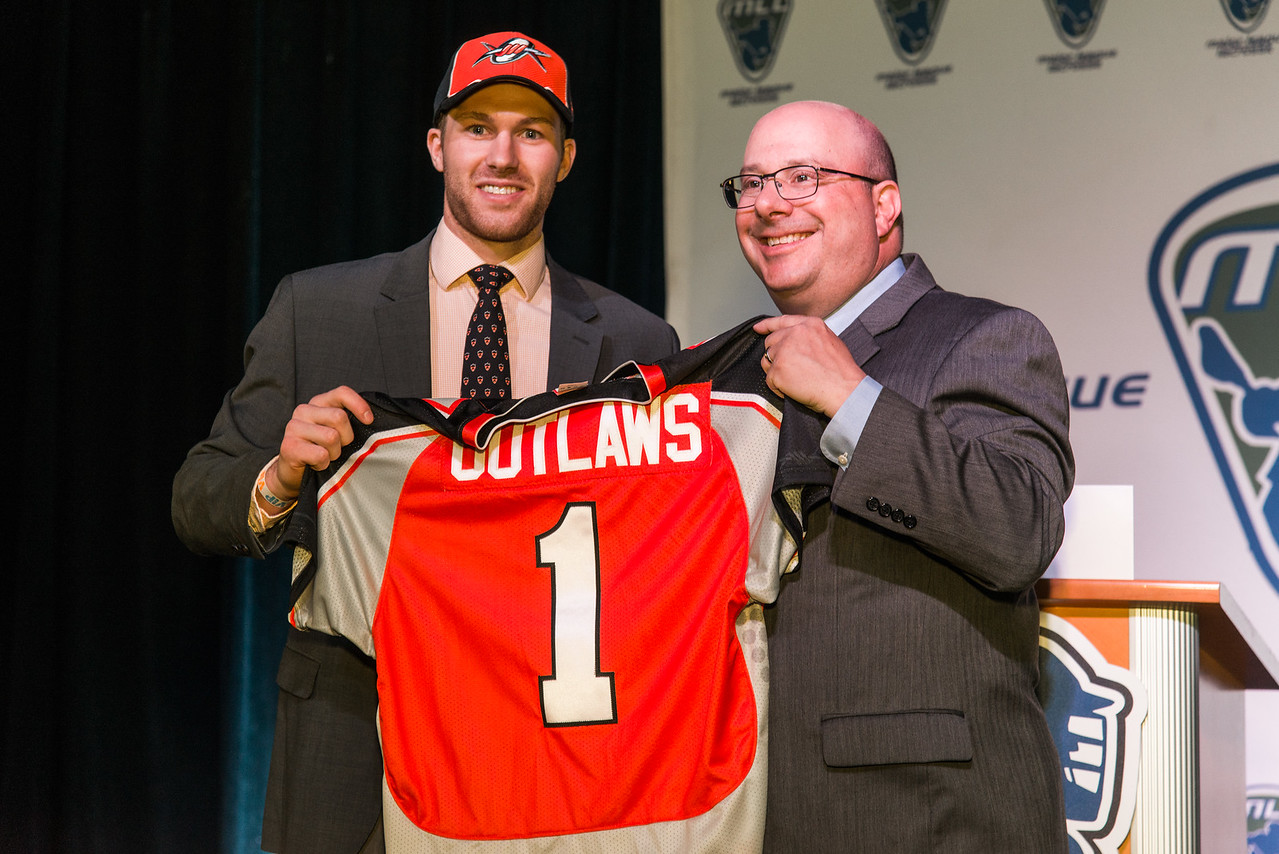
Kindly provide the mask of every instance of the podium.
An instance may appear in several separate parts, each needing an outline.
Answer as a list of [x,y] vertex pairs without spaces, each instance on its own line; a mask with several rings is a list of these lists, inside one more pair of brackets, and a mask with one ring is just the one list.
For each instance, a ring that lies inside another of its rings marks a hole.
[[1036,585],[1041,611],[1041,693],[1063,764],[1072,849],[1087,854],[1178,854],[1194,852],[1244,852],[1247,848],[1243,806],[1246,791],[1244,689],[1279,689],[1279,663],[1222,584],[1131,580],[1045,578]]

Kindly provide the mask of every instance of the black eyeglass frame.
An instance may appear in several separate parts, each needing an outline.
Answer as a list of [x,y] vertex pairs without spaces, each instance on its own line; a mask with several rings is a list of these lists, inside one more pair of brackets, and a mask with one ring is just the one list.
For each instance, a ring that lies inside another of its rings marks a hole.
[[759,194],[747,205],[738,204],[741,193],[733,188],[733,181],[749,177],[761,179],[761,194],[763,190],[763,182],[772,179],[779,196],[788,201],[795,201],[815,195],[820,185],[820,173],[814,183],[812,192],[792,198],[785,196],[782,191],[782,186],[776,177],[780,172],[796,169],[810,169],[817,173],[825,172],[867,181],[873,184],[884,181],[860,174],[807,164],[796,164],[765,174],[745,173],[733,176],[719,183],[726,203],[731,209],[738,210],[754,207]]

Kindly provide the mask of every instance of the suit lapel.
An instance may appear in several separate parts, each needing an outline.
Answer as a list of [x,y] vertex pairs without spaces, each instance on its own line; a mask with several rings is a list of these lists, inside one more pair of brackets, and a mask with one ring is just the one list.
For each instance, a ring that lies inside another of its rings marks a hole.
[[553,390],[564,384],[595,380],[602,347],[602,333],[588,322],[598,315],[597,309],[574,276],[556,263],[547,255],[546,261],[549,269],[552,294],[552,308],[548,364],[548,390]]
[[[423,397],[431,395],[430,342],[429,249],[434,230],[422,240],[401,252],[382,286],[381,293],[388,301],[374,310],[379,350],[388,394],[401,397]],[[598,316],[597,308],[573,275],[553,261],[548,254],[547,258],[552,294],[552,309],[548,367],[548,391],[563,384],[595,380],[602,347],[602,333],[589,322]]]
[[373,309],[387,394],[402,397],[423,397],[431,395],[430,337],[429,247],[434,234],[434,230],[422,240],[400,253],[382,286],[381,293],[389,301]]
[[926,292],[936,286],[934,279],[921,258],[913,254],[903,254],[906,269],[902,277],[869,306],[861,314],[840,336],[859,365],[864,365],[881,349],[875,338],[898,325],[909,310]]

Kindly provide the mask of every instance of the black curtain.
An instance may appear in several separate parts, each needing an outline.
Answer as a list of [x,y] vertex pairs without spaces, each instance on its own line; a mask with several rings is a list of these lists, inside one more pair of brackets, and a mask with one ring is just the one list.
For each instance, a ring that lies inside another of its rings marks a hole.
[[0,613],[0,852],[203,852],[256,850],[266,762],[274,716],[274,674],[284,630],[287,566],[194,557],[179,544],[169,522],[169,484],[187,449],[206,433],[221,397],[240,374],[240,346],[280,276],[295,269],[402,248],[421,237],[440,217],[441,187],[424,149],[432,97],[450,52],[467,37],[516,28],[545,41],[566,57],[577,111],[578,161],[553,203],[546,230],[550,254],[571,269],[606,283],[659,313],[663,310],[659,0],[635,4],[336,0],[229,0],[219,3],[8,0],[0,13],[6,108],[3,159],[9,217],[3,230],[7,273],[6,348],[20,394],[10,399],[7,447],[19,476],[10,496]]

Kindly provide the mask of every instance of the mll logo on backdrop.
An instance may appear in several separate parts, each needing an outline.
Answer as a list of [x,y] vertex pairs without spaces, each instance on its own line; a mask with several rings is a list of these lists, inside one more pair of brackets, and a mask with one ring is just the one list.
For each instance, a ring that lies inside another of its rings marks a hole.
[[1146,714],[1145,690],[1132,672],[1109,663],[1088,639],[1070,623],[1054,614],[1040,613],[1040,697],[1061,762],[1070,849],[1071,854],[1115,854],[1129,834],[1135,805],[1140,746],[1140,728]]
[[1230,178],[1196,196],[1172,217],[1154,245],[1149,269],[1150,294],[1248,541],[1265,577],[1279,591],[1279,408],[1279,162]]
[[1254,785],[1247,788],[1247,830],[1248,854],[1279,854],[1279,786],[1269,785]]
[[786,24],[792,9],[792,0],[719,0],[718,16],[740,73],[752,82],[759,82],[767,76],[779,51]]
[[1045,0],[1049,14],[1058,36],[1067,46],[1079,50],[1092,38],[1100,18],[1104,0]]
[[1266,13],[1270,0],[1221,0],[1222,6],[1228,18],[1235,27],[1243,32],[1250,32],[1259,26]]
[[920,63],[929,52],[938,31],[946,0],[875,0],[894,49],[903,62],[912,65]]

